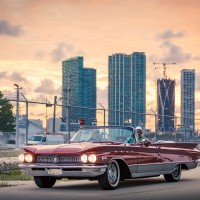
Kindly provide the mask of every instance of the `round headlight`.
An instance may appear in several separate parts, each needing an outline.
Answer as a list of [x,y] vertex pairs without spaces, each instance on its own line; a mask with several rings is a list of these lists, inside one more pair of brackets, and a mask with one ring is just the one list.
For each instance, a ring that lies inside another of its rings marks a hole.
[[81,160],[83,163],[87,163],[87,156],[88,155],[84,154],[82,155],[81,156]]
[[29,163],[31,163],[33,160],[33,156],[30,154],[26,154],[25,157],[25,161]]
[[24,161],[25,158],[23,153],[21,153],[18,157],[18,158],[21,162],[25,162]]
[[91,163],[95,163],[96,161],[96,155],[94,154],[90,154],[88,157],[89,162]]

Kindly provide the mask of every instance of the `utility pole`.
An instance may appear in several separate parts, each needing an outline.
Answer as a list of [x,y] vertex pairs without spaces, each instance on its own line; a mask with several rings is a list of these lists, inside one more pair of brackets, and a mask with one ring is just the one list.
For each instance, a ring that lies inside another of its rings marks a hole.
[[19,89],[21,89],[23,88],[18,86],[20,85],[14,84],[15,88],[17,92],[16,99],[16,147],[19,148]]
[[28,144],[28,128],[29,124],[28,117],[28,101],[23,94],[22,92],[21,95],[22,95],[26,102],[26,133],[25,142],[27,146]]
[[105,125],[105,107],[100,103],[99,103],[102,108],[103,108],[104,114],[104,127]]
[[155,114],[155,143],[157,140],[157,119],[156,121],[157,116],[156,118],[157,114],[153,111],[153,109],[150,110]]
[[66,109],[66,134],[68,131],[68,140],[69,142],[71,138],[70,135],[70,115],[69,117],[70,113],[70,101],[71,85],[71,76],[69,73],[66,77],[67,82],[66,83],[65,88],[63,90],[64,94],[65,94],[63,98],[62,96],[63,100],[63,105]]
[[46,135],[47,133],[47,98],[46,100]]
[[48,102],[46,98],[46,117],[45,115],[46,121],[46,133],[48,133],[48,118],[47,120],[48,116],[47,109],[48,107],[52,107],[52,105],[49,101]]
[[56,118],[55,120],[56,114],[56,108],[57,100],[57,96],[54,96],[54,107],[53,120],[53,133],[55,133],[55,126]]
[[132,128],[133,125],[133,112],[130,107],[127,108],[129,109],[131,116],[131,123],[130,124]]
[[174,115],[175,117],[175,142],[177,142],[177,119],[176,115]]

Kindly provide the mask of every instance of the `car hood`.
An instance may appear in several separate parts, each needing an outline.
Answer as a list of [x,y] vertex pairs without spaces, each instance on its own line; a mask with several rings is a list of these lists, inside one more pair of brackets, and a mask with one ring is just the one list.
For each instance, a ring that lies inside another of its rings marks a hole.
[[46,145],[28,146],[24,147],[24,150],[28,152],[30,152],[36,154],[67,154],[65,153],[73,154],[77,154],[85,152],[83,151],[88,151],[89,149],[93,150],[100,147],[100,148],[106,144],[94,143],[84,142],[86,143],[65,144],[59,145]]

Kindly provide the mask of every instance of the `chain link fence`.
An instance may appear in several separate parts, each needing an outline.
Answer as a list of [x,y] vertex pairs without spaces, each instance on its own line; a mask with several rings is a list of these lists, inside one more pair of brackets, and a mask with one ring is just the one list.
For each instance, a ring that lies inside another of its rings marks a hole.
[[[163,140],[181,142],[200,142],[200,138],[198,128],[200,125],[200,119],[195,119],[195,127],[192,127],[181,125],[181,117],[175,116],[168,116],[170,120],[173,120],[173,127],[167,131],[159,126],[159,120],[160,116],[155,113],[150,114],[148,113],[136,113],[129,111],[113,111],[111,112],[126,113],[127,118],[125,118],[119,122],[110,124],[108,119],[110,110],[106,109],[100,104],[101,108],[88,108],[77,106],[66,106],[64,107],[69,109],[69,114],[67,118],[63,117],[62,111],[64,106],[63,106],[61,101],[52,102],[54,101],[43,100],[39,102],[31,100],[31,101],[20,96],[18,106],[18,115],[17,112],[17,108],[16,107],[17,103],[15,98],[5,98],[5,100],[10,101],[13,105],[13,112],[15,116],[18,120],[18,124],[13,132],[0,132],[0,146],[17,146],[16,141],[19,147],[23,146],[27,142],[28,138],[34,135],[42,134],[47,133],[62,134],[67,142],[80,127],[85,124],[91,126],[96,125],[100,126],[113,125],[132,126],[134,123],[135,116],[146,116],[146,124],[136,124],[143,127],[144,127],[144,135],[153,141],[158,141]],[[82,118],[86,122],[81,121]]]

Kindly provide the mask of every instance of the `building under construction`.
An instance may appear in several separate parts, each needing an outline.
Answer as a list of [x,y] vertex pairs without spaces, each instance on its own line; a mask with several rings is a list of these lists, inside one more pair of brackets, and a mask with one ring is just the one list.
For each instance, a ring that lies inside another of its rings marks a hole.
[[174,118],[175,100],[175,80],[167,79],[168,78],[164,78],[162,79],[158,79],[157,82],[157,103],[158,109],[157,107],[158,112],[157,131],[160,132],[173,132],[175,129],[174,124]]

